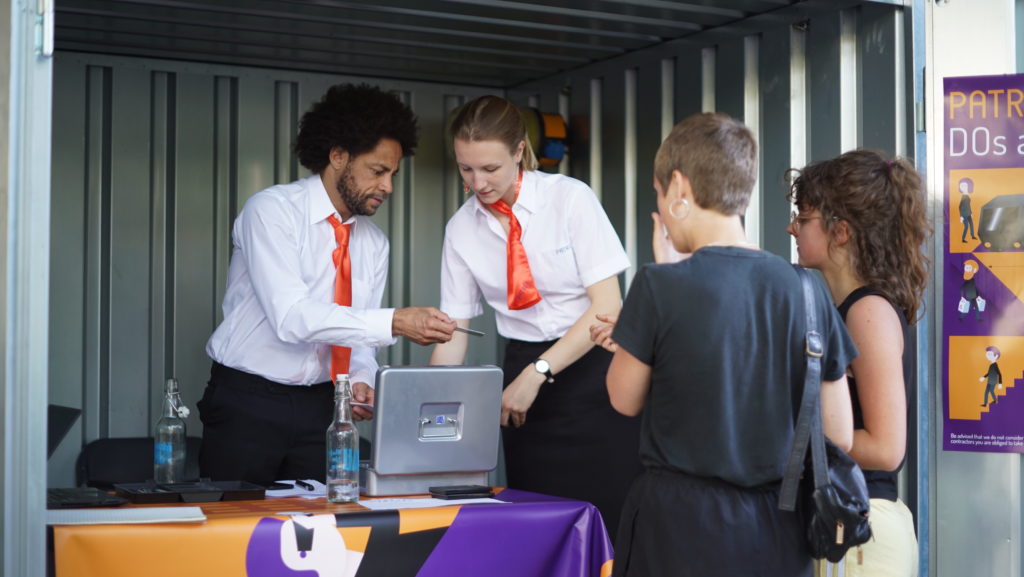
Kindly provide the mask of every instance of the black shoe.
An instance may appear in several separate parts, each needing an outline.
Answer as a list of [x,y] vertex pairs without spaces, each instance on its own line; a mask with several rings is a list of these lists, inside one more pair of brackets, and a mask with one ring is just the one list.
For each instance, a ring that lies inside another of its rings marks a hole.
[[987,405],[987,403],[984,403],[979,406],[983,407],[986,407]]

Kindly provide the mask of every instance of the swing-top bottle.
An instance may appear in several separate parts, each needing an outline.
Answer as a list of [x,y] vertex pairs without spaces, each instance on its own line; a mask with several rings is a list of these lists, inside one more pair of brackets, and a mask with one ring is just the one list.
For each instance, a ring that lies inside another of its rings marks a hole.
[[352,420],[351,399],[351,391],[348,374],[338,374],[336,378],[334,418],[326,433],[327,459],[327,476],[326,483],[328,500],[335,503],[356,502],[359,496],[359,434]]

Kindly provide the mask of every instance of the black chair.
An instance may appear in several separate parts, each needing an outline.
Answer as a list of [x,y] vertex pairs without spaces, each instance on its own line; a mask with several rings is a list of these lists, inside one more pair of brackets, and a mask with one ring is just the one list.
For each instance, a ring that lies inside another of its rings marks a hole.
[[[89,486],[107,490],[112,489],[115,483],[141,483],[153,478],[154,443],[153,437],[132,437],[130,438],[105,438],[92,441],[83,448],[76,463],[76,481],[78,486]],[[185,480],[198,479],[199,475],[198,455],[201,441],[200,437],[187,437],[186,452]]]

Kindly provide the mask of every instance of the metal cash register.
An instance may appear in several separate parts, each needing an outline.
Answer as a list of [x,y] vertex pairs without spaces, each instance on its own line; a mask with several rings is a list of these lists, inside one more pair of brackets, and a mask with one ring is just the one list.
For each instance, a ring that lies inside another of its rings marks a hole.
[[361,463],[360,476],[361,493],[368,496],[379,496],[427,493],[430,486],[474,484],[488,485],[488,472],[496,468],[498,455],[502,388],[502,371],[498,366],[434,366],[380,367],[376,377],[372,457]]

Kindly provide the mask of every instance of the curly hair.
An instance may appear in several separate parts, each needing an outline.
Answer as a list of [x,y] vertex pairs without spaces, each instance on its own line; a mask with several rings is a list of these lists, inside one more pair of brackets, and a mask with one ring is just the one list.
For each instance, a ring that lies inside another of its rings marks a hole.
[[786,174],[791,184],[787,198],[802,211],[820,210],[822,226],[831,239],[839,221],[848,222],[853,269],[856,275],[869,286],[885,292],[901,310],[909,323],[916,323],[927,281],[929,260],[922,250],[925,239],[933,232],[927,216],[921,177],[911,162],[903,158],[887,159],[881,152],[861,149],[845,153],[836,158],[811,164],[801,170],[791,168]]
[[329,162],[330,151],[337,146],[353,157],[372,151],[383,138],[389,138],[399,142],[404,156],[411,156],[418,141],[416,116],[409,107],[393,94],[385,92],[378,87],[367,85],[340,84],[331,87],[322,98],[303,115],[293,147],[300,163],[316,174],[322,172]]

